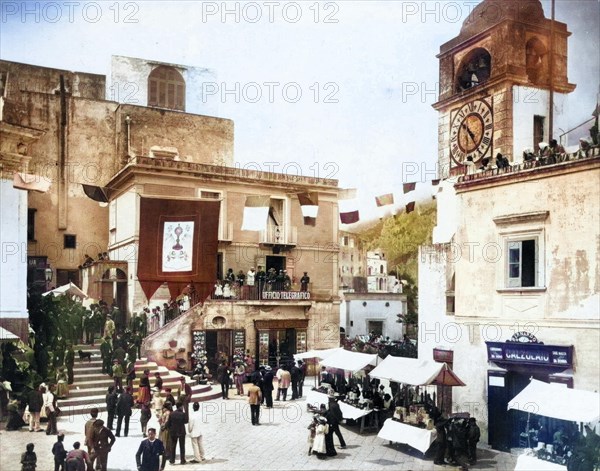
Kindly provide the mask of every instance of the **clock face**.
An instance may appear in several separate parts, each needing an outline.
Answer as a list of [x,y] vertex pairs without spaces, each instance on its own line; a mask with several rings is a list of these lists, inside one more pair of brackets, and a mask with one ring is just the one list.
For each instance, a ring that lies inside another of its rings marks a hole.
[[475,163],[482,158],[491,156],[491,146],[493,134],[493,115],[491,107],[485,100],[476,100],[462,106],[454,115],[451,120],[450,137],[450,148],[451,156],[456,164],[463,164],[469,155]]

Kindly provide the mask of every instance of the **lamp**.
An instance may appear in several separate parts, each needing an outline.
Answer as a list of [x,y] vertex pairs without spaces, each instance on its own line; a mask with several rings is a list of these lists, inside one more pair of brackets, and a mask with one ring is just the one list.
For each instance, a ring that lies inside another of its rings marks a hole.
[[46,267],[44,271],[45,277],[45,281],[47,282],[51,282],[53,277],[53,271],[50,267]]

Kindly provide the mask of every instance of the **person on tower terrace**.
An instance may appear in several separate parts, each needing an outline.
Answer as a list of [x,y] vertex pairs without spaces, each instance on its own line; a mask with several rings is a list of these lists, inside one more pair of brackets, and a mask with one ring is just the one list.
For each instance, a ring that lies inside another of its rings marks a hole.
[[310,277],[309,277],[307,272],[303,272],[303,275],[300,280],[301,287],[301,291],[303,292],[307,292],[310,281]]
[[465,166],[465,171],[466,175],[471,175],[475,173],[476,172],[476,168],[472,156],[468,156],[466,159]]

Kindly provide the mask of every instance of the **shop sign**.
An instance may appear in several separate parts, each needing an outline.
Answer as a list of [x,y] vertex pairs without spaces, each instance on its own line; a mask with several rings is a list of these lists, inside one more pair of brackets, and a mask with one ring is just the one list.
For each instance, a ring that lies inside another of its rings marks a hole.
[[555,346],[536,343],[504,342],[487,342],[488,360],[494,362],[500,362],[518,364],[530,364],[563,367],[563,368],[572,366],[572,346]]
[[262,291],[262,299],[265,300],[310,300],[310,292],[296,291]]

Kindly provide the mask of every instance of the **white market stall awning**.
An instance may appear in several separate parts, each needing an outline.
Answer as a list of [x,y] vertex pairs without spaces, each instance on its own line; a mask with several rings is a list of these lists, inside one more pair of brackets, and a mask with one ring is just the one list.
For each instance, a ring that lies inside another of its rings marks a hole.
[[20,337],[8,330],[2,327],[0,327],[0,341],[9,341],[18,340],[21,338]]
[[303,360],[313,358],[324,359],[339,351],[344,349],[341,346],[336,348],[327,349],[319,350],[310,350],[304,353],[294,354],[294,360]]
[[59,287],[47,292],[43,293],[42,296],[46,296],[51,294],[56,297],[64,295],[75,296],[79,298],[84,299],[88,297],[86,293],[84,293],[81,289],[71,282],[67,284]]
[[548,383],[532,379],[529,385],[510,401],[507,409],[513,409],[553,418],[570,421],[587,423],[600,421],[600,393],[575,389],[570,389],[563,385]]
[[376,354],[369,354],[354,352],[342,349],[341,349],[320,362],[321,366],[341,369],[349,371],[358,371],[369,365],[375,366],[380,360]]
[[436,384],[452,386],[464,386],[464,384],[448,367],[445,363],[441,363],[430,360],[425,360],[401,357],[394,357],[390,355],[385,358],[378,366],[369,373],[369,376],[376,378],[413,385],[423,385]]

